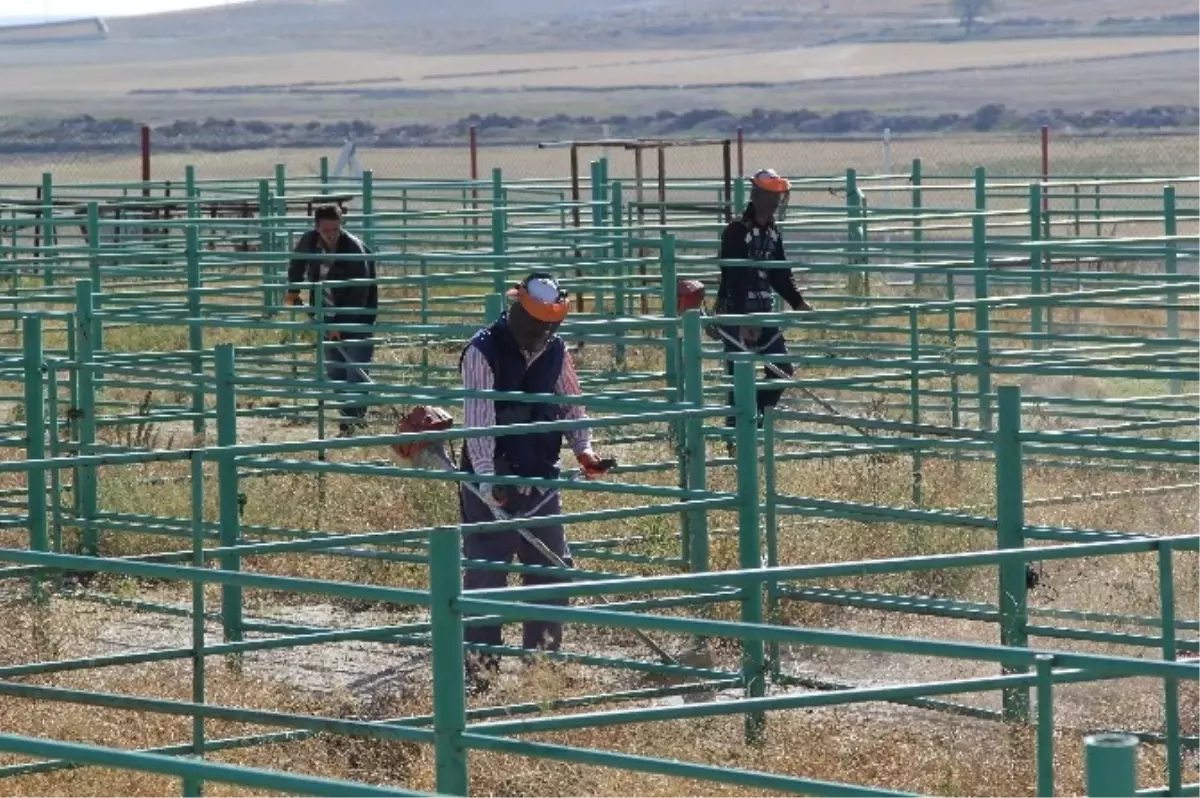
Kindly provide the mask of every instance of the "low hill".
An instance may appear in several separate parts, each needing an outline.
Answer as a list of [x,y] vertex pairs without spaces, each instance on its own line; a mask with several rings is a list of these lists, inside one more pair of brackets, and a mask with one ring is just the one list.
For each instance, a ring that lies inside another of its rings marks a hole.
[[6,25],[0,27],[0,46],[13,45],[48,44],[103,40],[108,36],[108,28],[105,22],[97,17],[79,19]]

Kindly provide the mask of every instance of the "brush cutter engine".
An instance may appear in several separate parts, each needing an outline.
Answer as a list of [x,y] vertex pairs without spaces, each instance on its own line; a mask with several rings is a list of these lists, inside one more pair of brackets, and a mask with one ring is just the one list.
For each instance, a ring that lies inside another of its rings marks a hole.
[[[410,464],[417,467],[442,468],[449,459],[446,454],[444,441],[418,441],[410,443],[401,443],[393,444],[390,449],[395,459],[405,464]],[[441,408],[421,405],[414,408],[398,420],[395,433],[421,433],[447,431],[453,427],[454,421],[451,415]]]
[[701,308],[705,297],[705,285],[698,280],[687,279],[677,281],[677,311],[681,314],[687,311]]

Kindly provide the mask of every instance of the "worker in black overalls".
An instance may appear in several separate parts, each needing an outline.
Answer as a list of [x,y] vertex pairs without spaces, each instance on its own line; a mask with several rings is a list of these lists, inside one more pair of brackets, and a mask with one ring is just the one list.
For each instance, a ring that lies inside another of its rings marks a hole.
[[[785,255],[781,234],[776,224],[776,216],[783,217],[790,191],[790,182],[769,168],[756,173],[751,181],[750,200],[741,218],[729,222],[722,235],[719,258],[723,261],[743,260],[754,261],[785,261]],[[722,265],[716,307],[716,314],[739,315],[772,312],[776,291],[795,312],[812,310],[796,285],[790,267],[762,269],[751,265]],[[727,327],[717,329],[727,352],[748,352],[766,355],[787,354],[786,342],[780,328],[751,326]],[[762,388],[757,393],[758,422],[761,428],[764,408],[776,406],[783,390]],[[794,372],[792,364],[774,361],[775,368],[790,377]],[[779,375],[764,367],[765,377],[779,379]],[[734,363],[726,361],[727,373],[732,376]],[[726,426],[734,426],[735,417],[726,418]],[[731,392],[727,401],[732,408],[735,400]]]

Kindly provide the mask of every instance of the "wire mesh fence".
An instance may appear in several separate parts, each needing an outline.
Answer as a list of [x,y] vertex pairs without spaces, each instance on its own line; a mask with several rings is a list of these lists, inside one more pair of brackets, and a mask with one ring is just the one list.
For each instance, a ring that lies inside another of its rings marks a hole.
[[[343,139],[331,137],[327,129],[248,141],[242,133],[223,133],[221,128],[181,132],[172,126],[154,129],[145,153],[137,124],[89,127],[85,136],[65,125],[60,135],[9,130],[2,135],[6,158],[0,183],[34,183],[45,171],[71,183],[140,179],[144,160],[155,180],[182,180],[184,165],[194,165],[203,178],[241,178],[271,175],[278,165],[295,174],[317,174],[323,157],[334,175],[353,176],[366,169],[383,178],[488,177],[496,167],[512,178],[562,178],[570,174],[571,147],[543,147],[546,141],[504,142],[487,131],[442,145],[384,146],[356,145],[352,128]],[[768,167],[793,177],[835,177],[851,167],[861,174],[907,174],[918,157],[927,178],[966,177],[979,165],[994,177],[1067,179],[1074,176],[1143,177],[1197,173],[1198,138],[1195,132],[1125,131],[1101,135],[1051,130],[1045,143],[1037,130],[1028,132],[907,136],[886,135],[778,140],[730,136],[735,176]],[[640,171],[643,180],[658,181],[660,169],[668,179],[712,179],[723,175],[722,146],[670,146],[660,157],[655,150],[644,151],[639,171],[636,152],[615,139],[611,145],[579,148],[580,174],[587,176],[590,159],[607,158],[609,177],[631,182]]]

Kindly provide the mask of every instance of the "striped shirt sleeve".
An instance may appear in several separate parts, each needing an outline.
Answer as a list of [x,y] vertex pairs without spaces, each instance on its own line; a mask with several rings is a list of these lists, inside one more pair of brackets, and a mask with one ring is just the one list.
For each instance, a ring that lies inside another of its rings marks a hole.
[[[581,389],[573,359],[568,349],[564,354],[563,366],[558,380],[555,387],[555,394],[566,396],[581,396]],[[577,455],[590,451],[592,447],[590,430],[586,428],[567,431],[567,437],[573,452]],[[581,420],[587,417],[585,407],[580,404],[562,405],[562,418],[572,420]]]
[[[470,346],[466,351],[462,366],[463,385],[466,390],[475,391],[488,391],[494,388],[494,376],[486,359],[476,346]],[[494,474],[495,439],[491,437],[477,437],[466,440],[467,453],[475,473],[489,475]],[[492,400],[468,397],[464,402],[465,426],[469,428],[495,427],[495,406]]]

